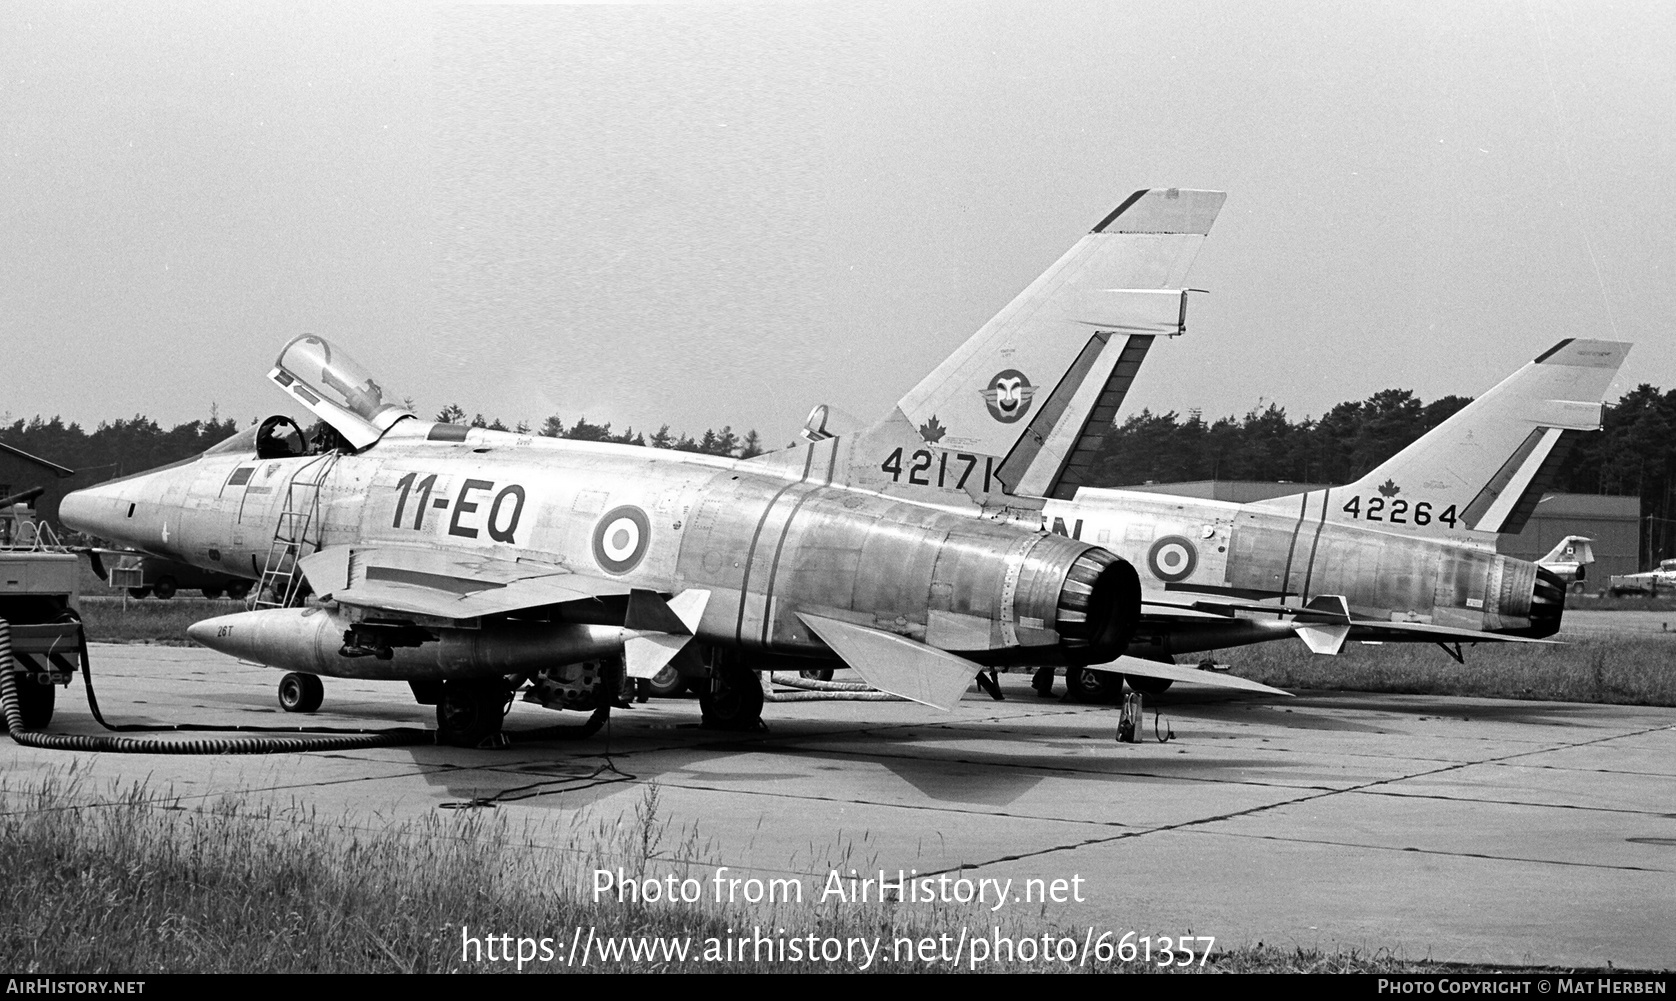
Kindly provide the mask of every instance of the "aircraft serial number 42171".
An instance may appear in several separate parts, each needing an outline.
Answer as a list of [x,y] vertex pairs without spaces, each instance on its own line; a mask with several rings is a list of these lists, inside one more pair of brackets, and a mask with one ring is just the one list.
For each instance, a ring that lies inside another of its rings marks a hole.
[[[1190,671],[1169,663],[1171,653],[1275,638],[1279,626],[1332,653],[1345,638],[1522,640],[1553,633],[1560,613],[1534,569],[1451,535],[1420,541],[1354,522],[1367,507],[1306,495],[1296,513],[1222,511],[1211,518],[1177,504],[1113,515],[1115,498],[1076,485],[1153,338],[1185,330],[1187,270],[1223,200],[1220,192],[1137,191],[879,421],[861,432],[837,433],[817,407],[798,446],[747,460],[513,434],[424,421],[403,407],[336,344],[305,334],[284,347],[269,378],[331,429],[309,443],[290,418],[272,417],[189,461],[70,494],[59,509],[66,525],[153,554],[262,579],[252,610],[196,623],[189,633],[208,647],[300,674],[290,707],[312,709],[321,701],[320,676],[408,681],[420,703],[435,704],[442,739],[472,747],[497,735],[512,688],[529,682],[531,699],[553,708],[605,712],[623,675],[646,679],[671,666],[700,684],[705,722],[722,727],[756,726],[764,699],[755,671],[845,663],[876,688],[947,710],[984,666],[1055,665],[1167,682]],[[1453,505],[1459,530],[1522,499],[1562,431],[1583,428],[1581,382],[1549,377],[1522,416],[1546,423],[1488,477],[1490,498]],[[1362,600],[1353,566],[1376,576],[1385,551],[1403,554],[1404,589],[1373,587],[1378,604]],[[1310,588],[1299,539],[1319,553],[1355,553],[1357,561],[1314,570],[1337,589]],[[1426,532],[1442,526],[1444,494],[1463,489],[1470,476],[1428,483]],[[1100,520],[1099,538],[1136,549],[1149,573],[1089,537]],[[1252,682],[1194,672],[1209,682],[1261,690]],[[1186,583],[1205,600],[1184,601],[1172,586]]]

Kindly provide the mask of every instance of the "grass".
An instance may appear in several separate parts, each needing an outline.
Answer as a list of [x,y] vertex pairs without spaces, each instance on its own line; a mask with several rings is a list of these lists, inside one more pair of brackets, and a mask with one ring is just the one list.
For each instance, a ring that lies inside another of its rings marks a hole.
[[1551,646],[1488,643],[1464,647],[1465,664],[1458,664],[1433,644],[1348,645],[1338,657],[1316,656],[1295,643],[1272,643],[1215,652],[1213,659],[1234,664],[1240,676],[1288,690],[1324,689],[1613,704],[1676,706],[1676,669],[1672,669],[1676,638],[1593,637]]
[[[1312,655],[1299,643],[1284,641],[1210,652],[1213,660],[1232,664],[1241,676],[1289,690],[1325,689],[1639,705],[1676,706],[1676,671],[1670,667],[1676,648],[1676,636],[1590,638],[1558,645],[1484,643],[1465,647],[1466,664],[1458,665],[1433,644],[1348,645],[1338,658]],[[169,599],[86,598],[81,605],[90,640],[105,642],[146,642],[187,645],[186,627],[198,620],[243,609],[242,602],[177,597]],[[1619,604],[1647,599],[1610,599]]]
[[[632,812],[598,821],[572,813],[565,845],[517,835],[492,812],[435,813],[370,832],[324,822],[305,808],[253,808],[235,799],[190,808],[141,784],[92,794],[74,769],[25,785],[0,782],[0,848],[11,867],[0,898],[0,967],[19,973],[516,972],[517,959],[480,961],[462,948],[462,936],[552,937],[563,949],[577,928],[601,936],[682,936],[694,942],[689,958],[592,960],[587,968],[603,972],[855,972],[855,962],[705,961],[695,950],[758,926],[821,938],[954,936],[963,926],[980,935],[996,923],[987,912],[902,904],[836,905],[623,904],[590,900],[592,869],[619,867],[638,875],[710,877],[716,861],[695,828],[674,832],[659,814],[657,786],[647,784]],[[1439,972],[1460,967],[1403,959],[1382,949],[1370,953],[1277,948],[1259,945],[1216,952],[1205,966],[1177,972]],[[1053,929],[1008,918],[1001,933],[1039,939],[1044,931],[1080,940],[1077,929]],[[981,966],[985,972],[1066,970],[1066,964],[1015,960]],[[874,964],[887,972],[950,972],[952,963],[912,961]],[[1094,962],[1092,971],[1158,971],[1153,965]],[[565,963],[530,959],[523,972],[563,969]]]
[[1591,595],[1585,594],[1569,594],[1566,599],[1566,609],[1571,610],[1602,611],[1676,611],[1676,597],[1665,594],[1657,597],[1641,596],[1614,596],[1604,593]]
[[245,603],[226,599],[187,598],[179,596],[165,600],[153,598],[141,599],[114,597],[83,597],[80,602],[80,610],[89,640],[97,642],[149,642],[167,645],[190,645],[185,629],[192,624],[207,618],[243,610]]

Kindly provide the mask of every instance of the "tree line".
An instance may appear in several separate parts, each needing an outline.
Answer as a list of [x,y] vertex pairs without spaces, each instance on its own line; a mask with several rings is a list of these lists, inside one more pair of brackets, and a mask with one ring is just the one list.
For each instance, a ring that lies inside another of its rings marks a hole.
[[[1390,389],[1358,401],[1340,403],[1321,416],[1294,421],[1275,403],[1208,422],[1199,411],[1155,413],[1145,409],[1107,432],[1094,465],[1091,485],[1113,487],[1210,479],[1241,479],[1339,484],[1355,480],[1466,405],[1471,399],[1452,395],[1424,404],[1411,391]],[[1585,436],[1563,464],[1554,488],[1565,492],[1640,496],[1644,553],[1655,559],[1676,555],[1676,394],[1642,384],[1607,408],[1602,433]],[[56,417],[0,422],[0,441],[78,471],[78,487],[187,458],[239,431],[236,421],[220,419],[213,415],[166,429],[143,415],[101,423],[91,431]],[[730,425],[698,435],[674,434],[666,424],[650,435],[627,428],[620,432],[580,417],[568,425],[556,414],[535,430],[526,421],[509,426],[451,404],[435,415],[436,420],[522,433],[748,458],[764,451],[756,430],[739,437]]]
[[[85,486],[189,458],[238,433],[242,429],[235,419],[220,419],[213,411],[210,418],[186,422],[167,429],[143,415],[100,423],[90,432],[75,422],[65,423],[61,417],[0,420],[0,442],[76,471],[76,486]],[[699,437],[673,433],[667,423],[649,436],[630,428],[615,433],[610,423],[598,424],[581,417],[568,427],[558,415],[549,416],[537,430],[522,420],[510,427],[498,419],[486,419],[480,413],[468,418],[461,407],[451,404],[435,415],[434,420],[496,430],[578,440],[610,442],[746,459],[764,452],[759,434],[753,429],[740,437],[729,424],[718,431],[707,428]]]
[[[1206,421],[1199,412],[1156,414],[1146,410],[1125,420],[1105,436],[1093,467],[1093,485],[1112,487],[1216,479],[1338,484],[1353,482],[1465,406],[1471,398],[1450,396],[1425,404],[1407,390],[1383,390],[1362,401],[1340,403],[1320,417],[1293,422],[1274,404],[1236,416]],[[1676,389],[1666,393],[1643,383],[1606,408],[1601,432],[1584,435],[1564,459],[1552,489],[1560,492],[1640,497],[1642,552],[1654,561],[1676,555]]]
[[523,420],[510,427],[498,419],[486,419],[480,412],[468,419],[463,408],[451,403],[433,417],[439,422],[558,438],[619,443],[712,455],[751,458],[764,452],[758,432],[752,429],[741,438],[728,424],[719,432],[707,428],[697,440],[687,434],[673,435],[668,424],[664,424],[649,437],[630,427],[619,433],[614,433],[609,422],[602,424],[589,423],[584,415],[567,428],[559,415],[549,416],[538,431]]

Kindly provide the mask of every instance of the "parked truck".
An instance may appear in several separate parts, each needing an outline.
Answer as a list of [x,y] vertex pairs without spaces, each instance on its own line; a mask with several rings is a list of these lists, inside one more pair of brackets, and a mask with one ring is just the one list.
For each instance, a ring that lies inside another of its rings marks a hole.
[[13,497],[0,498],[0,620],[5,621],[9,649],[0,650],[0,669],[13,673],[22,726],[31,730],[46,726],[52,718],[57,685],[67,685],[80,664],[81,632],[78,604],[81,557],[58,544],[49,527],[36,521],[26,503],[42,492],[42,487]]
[[206,598],[228,597],[239,600],[247,596],[253,584],[251,580],[200,568],[165,559],[136,553],[120,557],[121,562],[110,568],[107,582],[114,587],[125,588],[131,597],[142,598],[153,596],[163,599],[171,598],[180,590],[198,589]]

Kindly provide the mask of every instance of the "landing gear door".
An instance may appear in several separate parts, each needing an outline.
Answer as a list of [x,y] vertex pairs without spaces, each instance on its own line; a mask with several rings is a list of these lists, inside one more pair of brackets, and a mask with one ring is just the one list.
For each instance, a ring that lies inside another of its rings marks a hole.
[[384,390],[361,365],[340,348],[315,335],[305,334],[292,340],[283,349],[269,378],[304,406],[335,429],[357,450],[367,447],[398,421],[414,414],[398,403],[388,401]]

